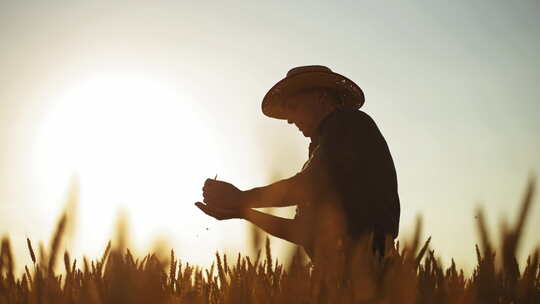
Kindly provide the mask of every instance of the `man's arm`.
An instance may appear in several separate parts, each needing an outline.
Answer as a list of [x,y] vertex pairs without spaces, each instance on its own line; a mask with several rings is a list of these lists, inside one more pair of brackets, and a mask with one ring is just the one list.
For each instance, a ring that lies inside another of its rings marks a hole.
[[300,172],[290,178],[281,180],[267,186],[254,188],[243,192],[243,196],[245,203],[244,207],[252,208],[275,207],[281,207],[295,205],[304,202],[314,203],[319,197],[319,195],[324,188],[328,186],[328,174],[327,170],[324,166],[321,155],[316,151],[313,155],[304,169]]
[[282,207],[294,205],[306,200],[306,198],[309,194],[302,180],[300,173],[289,178],[278,181],[266,186],[253,188],[253,189],[243,191],[243,197],[245,201],[245,207],[252,208],[275,207]]
[[305,238],[304,227],[299,227],[297,221],[271,215],[252,209],[246,209],[243,213],[243,218],[270,234],[277,237],[299,245],[305,244]]
[[226,182],[207,179],[203,188],[203,195],[205,203],[223,208],[249,208],[282,207],[300,204],[305,202],[312,203],[320,199],[320,194],[327,190],[330,185],[327,157],[323,151],[326,149],[321,148],[313,152],[312,156],[301,172],[289,178],[280,180],[269,185],[248,190],[242,191],[231,184]]
[[219,209],[243,209],[248,208],[277,207],[288,206],[298,204],[301,198],[298,194],[299,190],[305,186],[301,184],[301,179],[298,174],[290,178],[281,180],[267,186],[255,188],[250,190],[242,191],[233,185],[227,182],[207,179],[203,187],[203,193],[204,203]]
[[223,181],[218,181],[207,179],[203,188],[203,192],[204,202],[210,205],[220,206],[218,208],[251,208],[282,207],[300,204],[305,202],[312,203],[319,199],[322,192],[329,186],[328,171],[323,161],[323,157],[319,151],[315,151],[310,159],[301,172],[289,178],[280,180],[269,185],[261,187],[257,187],[249,190],[241,191],[231,184]]
[[301,227],[297,221],[271,215],[251,209],[221,209],[199,202],[194,204],[205,213],[219,220],[236,219],[244,219],[254,224],[268,233],[272,235],[300,245],[305,244],[306,231],[307,227]]

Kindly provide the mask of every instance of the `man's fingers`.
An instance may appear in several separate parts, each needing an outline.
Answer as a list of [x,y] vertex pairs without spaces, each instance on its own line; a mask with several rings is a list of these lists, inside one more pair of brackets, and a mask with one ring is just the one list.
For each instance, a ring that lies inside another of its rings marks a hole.
[[223,191],[227,189],[232,185],[226,182],[212,179],[206,179],[204,184],[203,187],[203,191],[212,190]]
[[216,202],[223,199],[223,196],[220,196],[216,194],[212,193],[204,193],[203,195],[203,199],[204,203],[212,202]]
[[202,211],[206,214],[210,216],[212,216],[207,210],[207,209],[206,205],[200,202],[196,202],[195,205]]
[[220,197],[215,197],[213,198],[211,197],[207,197],[203,199],[203,203],[209,208],[211,208],[219,212],[226,213],[227,213],[231,210],[228,209],[232,209],[236,208],[232,201],[224,199]]
[[227,194],[223,193],[215,192],[207,192],[203,194],[203,197],[207,199],[228,199]]
[[222,181],[218,181],[211,179],[207,179],[204,184],[202,188],[202,195],[204,199],[204,202],[215,200],[228,200],[230,196],[234,194],[233,189],[234,191],[235,187],[228,183]]
[[198,208],[207,213],[211,213],[214,214],[219,211],[212,207],[207,204],[200,202],[196,202],[195,204]]
[[209,178],[205,180],[204,187],[212,187],[220,184],[222,182],[220,181],[215,180],[213,179],[209,179]]
[[203,194],[202,195],[204,199],[204,202],[207,202],[207,200],[230,200],[231,198],[231,193],[226,191],[222,191],[221,189],[215,188],[217,189],[207,190],[203,190]]
[[219,214],[215,213],[215,211],[210,208],[206,205],[201,203],[196,203],[195,205],[202,211],[207,215],[212,217],[218,220],[222,220],[223,218],[223,216]]
[[208,204],[200,203],[202,202],[197,202],[194,204],[206,214],[215,218],[219,220],[226,218],[229,214],[226,210],[222,210],[212,207],[211,208]]
[[[216,181],[211,180],[207,180],[202,188],[203,194],[204,195],[208,195],[212,194],[216,195],[223,191],[225,189],[219,185],[214,182]],[[208,181],[212,181],[213,182],[208,182]]]

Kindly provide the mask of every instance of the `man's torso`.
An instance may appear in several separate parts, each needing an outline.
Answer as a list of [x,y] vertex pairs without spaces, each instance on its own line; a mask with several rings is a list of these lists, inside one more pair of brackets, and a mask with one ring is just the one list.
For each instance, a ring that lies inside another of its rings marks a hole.
[[[366,113],[356,110],[337,110],[324,119],[320,126],[318,136],[313,138],[309,151],[309,160],[304,164],[303,169],[311,165],[314,156],[319,157],[329,178],[326,182],[332,183],[328,189],[334,192],[330,197],[337,197],[347,222],[347,229],[350,236],[358,237],[364,233],[373,231],[377,234],[397,236],[399,227],[400,206],[397,188],[397,179],[394,164],[386,142],[373,120]],[[308,202],[298,205],[296,219],[307,223],[311,223],[319,218],[317,205],[323,202]]]

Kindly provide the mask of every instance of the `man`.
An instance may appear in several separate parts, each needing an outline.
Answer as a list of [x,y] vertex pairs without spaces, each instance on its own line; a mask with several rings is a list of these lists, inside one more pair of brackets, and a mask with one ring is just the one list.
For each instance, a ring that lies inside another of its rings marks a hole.
[[[384,254],[385,238],[397,238],[399,224],[400,208],[395,167],[386,142],[373,120],[359,109],[364,103],[364,93],[354,82],[324,66],[304,66],[291,69],[286,76],[269,90],[262,101],[262,111],[266,116],[285,120],[297,126],[304,136],[310,138],[309,159],[298,174],[263,187],[242,191],[227,182],[207,179],[203,188],[204,202],[195,203],[203,212],[220,220],[234,218],[241,218],[249,221],[271,234],[302,246],[313,259],[317,246],[335,247],[340,245],[343,236],[353,240],[372,234],[374,249],[380,255]],[[291,206],[297,204],[297,213],[294,219],[287,219],[263,213],[251,208]]]

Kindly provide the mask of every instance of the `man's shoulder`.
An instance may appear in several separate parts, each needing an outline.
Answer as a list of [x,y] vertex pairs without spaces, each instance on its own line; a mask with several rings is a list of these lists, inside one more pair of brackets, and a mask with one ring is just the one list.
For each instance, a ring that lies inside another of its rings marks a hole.
[[328,122],[329,125],[338,125],[352,127],[364,127],[374,125],[373,119],[365,112],[358,109],[339,109],[334,112],[330,118]]

